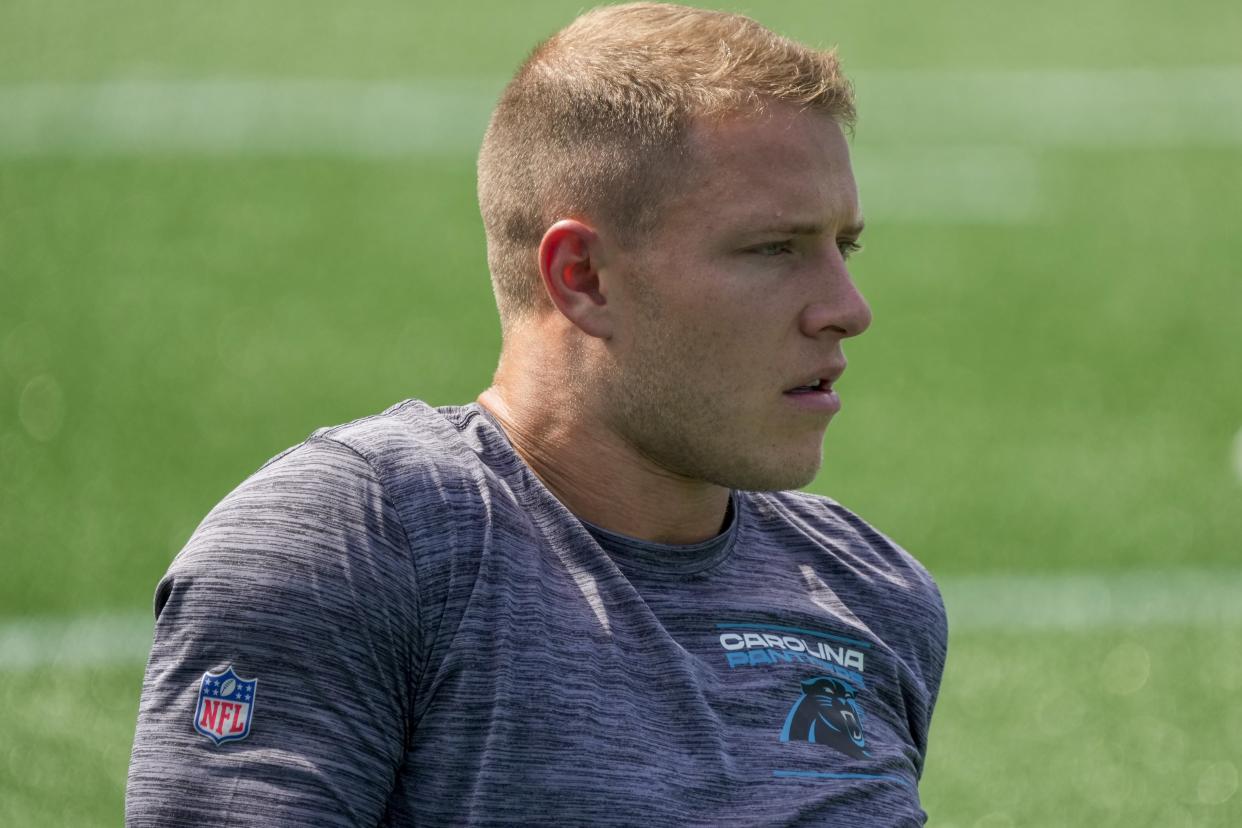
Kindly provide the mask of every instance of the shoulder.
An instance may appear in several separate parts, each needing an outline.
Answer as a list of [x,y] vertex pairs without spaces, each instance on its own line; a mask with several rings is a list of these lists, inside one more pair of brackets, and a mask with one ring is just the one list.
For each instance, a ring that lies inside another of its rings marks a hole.
[[436,407],[410,398],[380,413],[337,426],[315,430],[307,442],[328,441],[344,446],[366,461],[395,502],[416,501],[428,496],[452,495],[485,476],[490,465],[494,465],[503,439],[497,439],[496,430],[477,405]]
[[[315,822],[379,820],[388,791],[383,786],[400,764],[416,681],[426,665],[425,631],[428,618],[409,540],[374,464],[354,447],[320,432],[271,459],[224,498],[202,522],[158,585],[154,604],[156,623],[135,738],[128,801],[132,814],[161,825],[176,822],[174,811],[199,824],[210,818],[205,802],[281,803],[282,822]],[[216,709],[199,708],[204,671],[218,675],[227,668],[256,681],[261,700],[246,709],[246,751],[218,751]],[[374,783],[353,785],[345,797],[337,784],[343,772]],[[168,795],[171,789],[202,794],[190,799]]]
[[831,498],[799,491],[750,493],[761,521],[773,531],[784,534],[798,542],[824,548],[837,560],[865,581],[875,584],[887,594],[899,597],[902,603],[925,618],[930,618],[947,635],[944,604],[934,578],[921,562],[892,539],[855,513]]
[[449,511],[458,512],[478,502],[479,481],[488,474],[480,443],[495,439],[487,432],[491,427],[474,406],[434,408],[414,398],[399,403],[382,412],[339,425],[317,429],[303,441],[275,455],[228,496],[212,514],[239,502],[261,497],[267,505],[293,512],[313,510],[319,513],[337,507],[350,511],[385,511],[393,515],[410,538],[433,530]]
[[[172,563],[157,595],[157,609],[173,587],[213,585],[232,593],[245,592],[250,599],[270,600],[310,584],[319,590],[331,584],[356,585],[366,581],[380,582],[407,568],[408,542],[406,531],[374,469],[365,458],[344,444],[313,436],[271,459],[223,498],[209,512]],[[360,570],[370,570],[366,579],[357,578]]]
[[[380,413],[337,426],[318,429],[302,442],[272,457],[213,508],[173,563],[157,597],[157,608],[171,583],[207,573],[244,570],[256,586],[352,586],[360,583],[417,584],[417,595],[406,595],[426,607],[440,606],[448,580],[471,574],[474,560],[462,552],[480,548],[486,536],[497,491],[505,485],[499,477],[515,456],[478,406],[434,408],[418,400],[407,400]],[[367,570],[367,578],[356,576],[359,569]]]
[[266,558],[314,556],[319,549],[346,547],[407,548],[414,531],[434,522],[439,511],[427,508],[454,479],[465,476],[469,461],[459,430],[440,412],[416,400],[407,400],[381,413],[338,426],[317,429],[303,441],[275,455],[228,494],[207,515],[176,562],[183,567],[210,549],[218,555],[220,548],[263,547]]
[[765,532],[783,546],[800,548],[801,557],[822,562],[818,568],[836,597],[849,606],[901,659],[930,712],[937,697],[948,649],[948,622],[943,598],[931,574],[915,557],[855,513],[830,498],[802,492],[751,493]]
[[855,550],[870,552],[865,557],[875,564],[886,568],[907,569],[919,575],[921,580],[932,581],[931,576],[918,560],[886,535],[863,518],[832,498],[801,491],[751,493],[761,512],[774,521],[788,524],[793,529],[842,544],[846,544]]
[[[383,482],[390,484],[400,482],[394,478],[401,473],[409,475],[426,475],[436,471],[451,472],[454,468],[468,466],[478,458],[471,450],[463,433],[472,412],[464,407],[434,408],[416,399],[409,399],[395,405],[382,412],[336,426],[320,428],[312,433],[305,443],[330,442],[347,448],[367,462]],[[281,460],[283,454],[273,459]]]

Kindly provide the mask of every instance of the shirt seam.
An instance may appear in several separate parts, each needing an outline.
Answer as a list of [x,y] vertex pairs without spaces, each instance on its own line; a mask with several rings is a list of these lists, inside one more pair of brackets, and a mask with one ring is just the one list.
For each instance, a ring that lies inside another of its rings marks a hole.
[[[380,490],[381,497],[384,503],[392,512],[401,531],[407,553],[406,558],[413,575],[418,603],[415,615],[418,625],[418,643],[425,645],[424,637],[423,604],[421,593],[422,582],[408,528],[400,511],[389,493],[381,472],[367,455],[345,442],[326,433],[313,436],[307,440],[308,444],[317,441],[331,444],[343,448],[363,461],[367,466]],[[429,659],[422,657],[419,661],[418,675],[414,677],[411,688],[415,690],[422,686],[422,681],[427,669]],[[411,697],[407,715],[406,744],[415,726],[413,711],[414,698]],[[406,657],[414,655],[412,646]],[[424,652],[429,648],[423,646]]]

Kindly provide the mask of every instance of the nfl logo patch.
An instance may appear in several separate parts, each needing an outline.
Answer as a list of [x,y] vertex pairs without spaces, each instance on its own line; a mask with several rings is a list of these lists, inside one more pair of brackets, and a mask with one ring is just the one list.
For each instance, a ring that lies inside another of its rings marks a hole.
[[201,679],[194,721],[195,730],[212,740],[216,744],[244,739],[250,734],[258,679],[246,680],[237,675],[231,665],[221,673],[206,672]]

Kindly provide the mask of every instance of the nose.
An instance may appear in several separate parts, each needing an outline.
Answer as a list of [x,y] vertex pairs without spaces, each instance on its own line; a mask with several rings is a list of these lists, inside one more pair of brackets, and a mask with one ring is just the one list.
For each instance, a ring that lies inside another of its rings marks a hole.
[[799,322],[802,333],[808,337],[817,338],[827,333],[843,338],[856,336],[864,332],[871,324],[872,313],[869,305],[855,285],[846,268],[843,260],[839,256],[827,266],[828,273],[817,280],[816,295],[803,309]]

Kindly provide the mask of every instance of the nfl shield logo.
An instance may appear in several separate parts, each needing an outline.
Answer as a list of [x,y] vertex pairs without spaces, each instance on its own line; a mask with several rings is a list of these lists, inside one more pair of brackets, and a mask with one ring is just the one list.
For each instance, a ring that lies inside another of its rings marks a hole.
[[195,729],[218,745],[225,742],[245,739],[250,733],[258,679],[246,680],[237,675],[231,665],[221,673],[206,672],[201,679],[194,721]]

